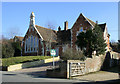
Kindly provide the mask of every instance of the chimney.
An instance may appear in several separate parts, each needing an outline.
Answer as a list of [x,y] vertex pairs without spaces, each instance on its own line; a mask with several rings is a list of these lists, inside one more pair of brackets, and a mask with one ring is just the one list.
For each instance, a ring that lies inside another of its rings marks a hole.
[[64,22],[64,30],[67,30],[68,28],[68,21]]
[[61,31],[61,27],[59,25],[58,30],[59,31]]

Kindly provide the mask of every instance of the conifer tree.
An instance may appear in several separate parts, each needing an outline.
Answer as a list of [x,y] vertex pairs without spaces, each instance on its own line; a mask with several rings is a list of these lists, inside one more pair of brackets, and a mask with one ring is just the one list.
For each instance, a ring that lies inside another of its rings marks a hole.
[[97,55],[104,54],[104,52],[107,50],[105,49],[107,45],[105,42],[102,29],[100,28],[102,27],[100,27],[96,24],[93,30],[94,38],[95,38],[93,43],[93,47],[94,49],[92,50],[96,51],[96,53]]
[[[81,50],[84,50],[86,57],[87,56],[91,56],[93,51],[96,51],[96,55],[104,54],[104,53],[106,49],[104,48],[106,48],[106,44],[104,39],[102,29],[96,24],[94,28],[92,29],[94,30],[90,29],[85,32],[81,32],[78,34],[76,44],[79,45],[77,46],[81,48]],[[85,50],[83,49],[87,49]]]

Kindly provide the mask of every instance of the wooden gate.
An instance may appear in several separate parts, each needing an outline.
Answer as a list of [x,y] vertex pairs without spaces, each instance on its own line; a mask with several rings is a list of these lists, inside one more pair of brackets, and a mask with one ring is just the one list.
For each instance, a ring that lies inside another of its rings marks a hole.
[[85,62],[70,62],[69,61],[68,66],[67,68],[69,73],[68,72],[68,77],[66,78],[69,78],[75,76],[81,75],[85,74],[86,69],[85,68]]

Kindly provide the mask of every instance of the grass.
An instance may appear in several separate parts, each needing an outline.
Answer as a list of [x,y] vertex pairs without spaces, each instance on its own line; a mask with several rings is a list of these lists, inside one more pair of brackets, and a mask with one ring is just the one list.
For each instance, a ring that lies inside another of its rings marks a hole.
[[23,57],[18,57],[4,58],[2,60],[2,66],[7,66],[21,63],[33,61],[37,60],[41,60],[51,58],[51,56],[21,56]]

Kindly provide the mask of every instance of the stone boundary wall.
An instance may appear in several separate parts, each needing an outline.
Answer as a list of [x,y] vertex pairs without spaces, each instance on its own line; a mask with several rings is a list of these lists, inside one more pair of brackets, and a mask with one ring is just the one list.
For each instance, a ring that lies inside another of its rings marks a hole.
[[[21,64],[11,65],[7,67],[7,71],[12,71],[21,69],[26,68],[27,68],[40,65],[46,63],[48,63],[53,62],[53,58],[51,58],[47,59],[38,61],[23,63]],[[54,57],[54,61],[59,61],[60,59],[59,55],[58,57]]]
[[85,70],[84,74],[90,73],[91,72],[95,72],[100,70],[104,60],[105,56],[101,55],[99,56],[93,56],[92,58],[88,58],[84,61],[76,60],[68,60],[67,63],[67,78],[68,78],[72,77],[70,75],[70,65],[68,64],[73,63],[80,63],[84,62],[85,64]]

